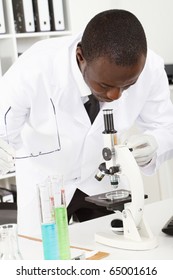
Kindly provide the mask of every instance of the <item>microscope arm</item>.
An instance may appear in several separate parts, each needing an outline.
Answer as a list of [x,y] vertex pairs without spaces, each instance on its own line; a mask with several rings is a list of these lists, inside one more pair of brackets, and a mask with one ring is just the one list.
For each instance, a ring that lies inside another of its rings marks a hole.
[[122,145],[116,145],[115,147],[117,160],[116,161],[121,167],[121,175],[125,175],[128,179],[129,186],[131,193],[131,202],[125,204],[125,209],[130,211],[136,225],[137,226],[140,222],[143,214],[144,200],[143,182],[141,176],[139,168],[132,154],[126,146]]
[[103,133],[104,143],[104,148],[102,152],[106,167],[106,171],[110,173],[109,175],[111,184],[113,187],[117,187],[119,182],[118,177],[124,175],[127,177],[131,194],[131,203],[125,204],[125,208],[130,211],[136,225],[137,226],[140,222],[141,218],[143,214],[144,200],[144,196],[143,183],[141,175],[140,170],[133,155],[126,145],[118,145],[116,133]]

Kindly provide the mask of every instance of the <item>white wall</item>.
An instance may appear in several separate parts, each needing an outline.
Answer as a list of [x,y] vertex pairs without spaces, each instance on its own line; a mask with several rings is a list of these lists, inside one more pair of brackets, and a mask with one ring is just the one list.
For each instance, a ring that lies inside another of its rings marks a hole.
[[115,8],[126,9],[134,13],[139,19],[143,25],[146,32],[149,47],[151,48],[159,54],[164,58],[165,63],[173,63],[173,38],[172,34],[173,18],[173,0],[68,0],[69,4],[71,24],[72,29],[73,33],[81,31],[85,26],[90,19],[96,14],[104,10]]
[[70,15],[71,28],[73,33],[81,32],[91,18],[98,13],[102,11],[110,9],[111,5],[111,0],[68,0],[69,11]]
[[149,47],[154,50],[163,57],[166,63],[173,63],[173,38],[171,29],[173,25],[173,0],[149,0],[151,1],[143,0],[118,0],[120,1],[110,0],[111,8],[119,8],[126,9],[134,13],[139,19],[143,25],[147,35],[148,43]]

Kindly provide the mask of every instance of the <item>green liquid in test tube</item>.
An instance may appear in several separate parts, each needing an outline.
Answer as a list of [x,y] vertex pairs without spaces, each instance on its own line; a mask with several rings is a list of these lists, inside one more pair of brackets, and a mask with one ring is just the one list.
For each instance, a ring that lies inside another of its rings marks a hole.
[[62,182],[55,181],[53,178],[54,183],[55,197],[55,220],[57,228],[58,240],[59,251],[60,259],[63,260],[67,260],[71,259],[70,250],[69,232],[68,228],[68,224],[67,211],[65,199],[65,190],[64,190]]

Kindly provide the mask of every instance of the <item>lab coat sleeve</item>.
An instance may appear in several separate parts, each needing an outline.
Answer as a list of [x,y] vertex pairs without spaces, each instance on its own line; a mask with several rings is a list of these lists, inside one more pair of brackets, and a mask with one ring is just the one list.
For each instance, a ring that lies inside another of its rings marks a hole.
[[32,90],[30,85],[25,82],[26,72],[30,70],[28,68],[24,70],[24,67],[20,67],[20,61],[13,65],[1,79],[0,82],[0,137],[7,141],[16,149],[20,148],[21,140],[20,133],[28,117],[30,109],[29,92]]
[[173,105],[170,98],[170,93],[168,81],[164,68],[164,64],[158,66],[154,72],[154,76],[152,79],[152,84],[148,93],[147,99],[143,108],[138,118],[137,123],[142,129],[144,133],[153,135],[158,143],[158,147],[157,154],[150,164],[145,167],[141,168],[142,172],[146,175],[150,175],[154,173],[160,166],[164,161],[170,159],[173,155]]

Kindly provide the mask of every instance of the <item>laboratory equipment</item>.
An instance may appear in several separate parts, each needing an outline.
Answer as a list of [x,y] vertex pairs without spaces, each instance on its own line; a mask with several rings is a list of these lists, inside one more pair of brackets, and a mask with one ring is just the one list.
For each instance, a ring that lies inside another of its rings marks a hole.
[[65,197],[65,191],[63,185],[63,177],[59,176],[52,176],[51,180],[53,192],[54,193],[55,213],[55,218],[58,236],[58,242],[60,259],[63,260],[67,260],[71,259],[70,246],[69,234],[68,225],[67,211]]
[[43,184],[39,184],[38,187],[38,193],[40,210],[41,228],[42,239],[43,247],[44,259],[47,260],[59,260],[60,258],[59,253],[58,242],[57,233],[57,229],[55,221],[54,206],[54,199],[51,188],[51,185],[49,181],[47,181]]
[[171,217],[170,218],[166,223],[162,229],[163,232],[169,235],[172,235],[173,237],[173,216]]
[[[113,113],[112,109],[103,110],[105,131],[103,131],[104,143],[104,147],[102,151],[104,162],[99,165],[99,170],[95,177],[99,182],[103,179],[105,175],[109,177],[111,185],[113,189],[111,193],[106,193],[88,197],[87,196],[86,200],[99,205],[105,206],[106,208],[115,212],[114,217],[114,222],[111,226],[111,231],[110,229],[104,232],[96,233],[95,238],[96,242],[102,243],[109,246],[132,250],[148,250],[154,248],[158,245],[157,239],[152,233],[144,217],[144,199],[145,197],[143,187],[143,183],[139,168],[131,152],[126,145],[122,145],[118,143],[117,133],[114,128]],[[123,190],[119,189],[119,184],[121,180],[121,176],[126,177],[128,181],[128,190]],[[115,225],[117,221],[117,229]]]
[[5,225],[0,225],[0,260],[19,260],[23,259],[19,249],[18,240],[17,228],[17,224],[3,224]]

